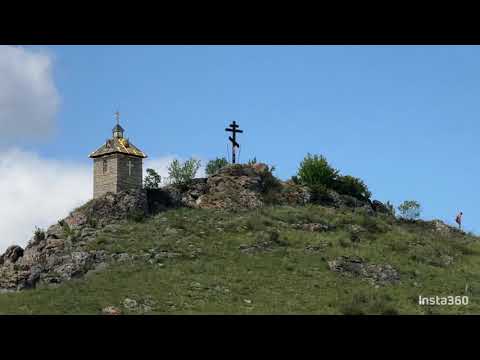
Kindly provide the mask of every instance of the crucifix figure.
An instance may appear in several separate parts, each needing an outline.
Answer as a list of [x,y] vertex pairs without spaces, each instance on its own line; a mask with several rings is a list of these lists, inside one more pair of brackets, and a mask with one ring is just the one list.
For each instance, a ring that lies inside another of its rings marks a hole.
[[133,165],[131,161],[132,160],[128,160],[129,175],[130,177],[131,175],[131,173]]
[[233,136],[229,136],[229,139],[232,143],[232,163],[234,163],[236,162],[235,153],[235,147],[239,148],[241,146],[237,143],[236,138],[236,133],[243,133],[243,130],[239,130],[239,124],[238,126],[234,120],[229,126],[231,127],[225,129],[225,131],[229,132],[233,132],[232,133]]

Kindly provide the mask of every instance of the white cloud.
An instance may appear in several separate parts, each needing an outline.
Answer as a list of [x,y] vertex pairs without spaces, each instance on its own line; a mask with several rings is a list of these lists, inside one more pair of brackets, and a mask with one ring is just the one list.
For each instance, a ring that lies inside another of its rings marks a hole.
[[52,71],[53,60],[50,54],[14,46],[0,46],[0,143],[11,143],[19,139],[26,139],[36,136],[44,137],[53,131],[55,123],[55,116],[58,109],[60,99],[53,80]]
[[0,153],[0,254],[9,246],[15,244],[25,246],[33,233],[35,226],[46,228],[65,216],[76,207],[90,199],[92,195],[92,176],[90,167],[83,165],[41,158],[34,154],[16,149],[10,149]]

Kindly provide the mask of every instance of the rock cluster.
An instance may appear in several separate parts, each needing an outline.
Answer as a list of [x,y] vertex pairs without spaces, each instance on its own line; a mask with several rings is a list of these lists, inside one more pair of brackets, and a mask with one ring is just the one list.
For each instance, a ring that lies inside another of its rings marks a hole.
[[356,257],[349,257],[343,256],[327,262],[330,270],[347,275],[358,277],[365,279],[376,285],[384,285],[397,283],[400,279],[398,271],[388,264],[379,265],[366,263],[363,259]]
[[436,219],[428,222],[426,222],[426,225],[431,227],[432,230],[443,235],[449,235],[453,233],[459,233],[464,234],[464,232],[457,228],[450,226],[446,224],[440,220]]
[[298,206],[314,202],[325,206],[356,208],[363,209],[368,213],[372,215],[376,212],[389,214],[388,208],[379,201],[364,201],[348,195],[341,195],[332,190],[327,190],[320,198],[312,199],[312,195],[308,187],[297,184],[291,181],[282,182],[273,176],[268,165],[260,163],[251,165],[247,164],[236,164],[223,167],[213,175],[207,178],[194,179],[188,186],[169,185],[161,189],[152,191],[152,197],[157,197],[162,200],[156,201],[155,207],[162,208],[176,206],[183,206],[195,208],[234,209],[253,209],[269,204]]
[[88,243],[94,240],[98,231],[105,225],[134,216],[146,215],[148,209],[147,200],[144,192],[126,192],[117,194],[107,194],[101,198],[95,199],[75,210],[66,218],[51,226],[44,232],[35,235],[24,249],[18,246],[10,246],[4,254],[0,256],[0,289],[17,290],[32,288],[39,283],[55,284],[83,275],[89,271],[106,262],[108,257],[103,251],[88,250]]

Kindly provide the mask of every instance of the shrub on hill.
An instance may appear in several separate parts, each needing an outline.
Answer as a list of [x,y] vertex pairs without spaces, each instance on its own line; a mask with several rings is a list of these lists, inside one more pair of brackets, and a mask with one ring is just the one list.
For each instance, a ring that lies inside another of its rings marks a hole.
[[331,166],[323,155],[312,155],[309,153],[303,160],[300,165],[297,175],[292,177],[292,182],[302,184],[308,186],[312,192],[312,200],[319,201],[323,198],[328,198],[327,190],[330,189],[335,191],[340,194],[354,197],[360,200],[367,200],[371,198],[371,193],[368,189],[367,185],[360,179],[349,175],[340,175],[339,171]]
[[144,181],[144,185],[145,189],[158,189],[161,182],[161,178],[159,174],[154,170],[149,168],[150,169],[146,169],[147,175]]
[[224,157],[220,158],[217,158],[208,162],[206,166],[206,176],[210,176],[214,174],[219,170],[224,167],[228,165],[228,160]]
[[299,168],[298,173],[298,178],[301,183],[310,187],[322,185],[331,189],[337,177],[339,172],[331,166],[323,155],[311,155],[309,152],[306,157],[302,161]]
[[418,202],[414,200],[409,200],[411,201],[404,201],[398,208],[399,211],[402,218],[409,220],[414,220],[419,218],[420,216],[421,211],[421,207],[419,203]]
[[195,177],[197,172],[200,167],[200,160],[191,158],[182,164],[176,159],[173,160],[168,169],[169,176],[169,180],[173,185],[182,186],[186,186],[190,184]]
[[337,191],[340,194],[349,195],[361,200],[366,200],[371,197],[371,193],[368,189],[367,185],[360,179],[352,176],[347,175],[345,176],[339,176],[334,180],[333,185],[333,190]]

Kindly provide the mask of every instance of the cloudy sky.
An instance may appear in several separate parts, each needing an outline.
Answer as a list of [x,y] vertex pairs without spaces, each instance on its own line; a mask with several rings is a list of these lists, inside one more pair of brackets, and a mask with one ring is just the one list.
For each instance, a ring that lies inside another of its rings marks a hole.
[[203,160],[227,155],[225,125],[235,119],[246,132],[240,136],[241,149],[240,162],[253,158],[276,165],[278,176],[284,179],[294,175],[303,156],[308,152],[322,154],[341,172],[362,178],[369,186],[374,198],[399,204],[402,200],[415,199],[422,203],[424,219],[439,218],[451,224],[457,211],[464,210],[466,230],[480,231],[480,221],[476,207],[480,196],[476,188],[480,174],[477,166],[480,86],[480,48],[475,46],[41,46],[0,46],[0,252],[13,243],[25,245],[36,226],[46,228],[92,196],[91,162],[87,155],[104,142],[114,124],[114,113],[118,108],[127,137],[149,155],[146,166],[155,168],[164,176],[170,159],[194,156]]

